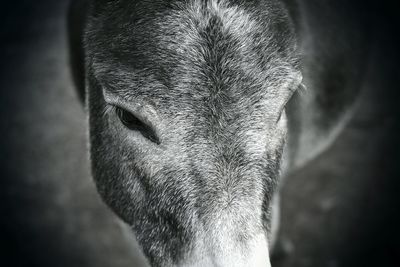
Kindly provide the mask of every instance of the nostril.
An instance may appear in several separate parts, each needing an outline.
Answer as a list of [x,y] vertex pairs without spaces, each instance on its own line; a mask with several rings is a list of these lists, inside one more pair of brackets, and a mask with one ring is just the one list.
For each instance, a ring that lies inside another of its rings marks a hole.
[[121,122],[124,126],[130,130],[139,132],[146,138],[152,142],[160,145],[160,141],[157,135],[151,126],[145,123],[133,114],[130,112],[122,108],[118,107],[116,107],[116,113]]

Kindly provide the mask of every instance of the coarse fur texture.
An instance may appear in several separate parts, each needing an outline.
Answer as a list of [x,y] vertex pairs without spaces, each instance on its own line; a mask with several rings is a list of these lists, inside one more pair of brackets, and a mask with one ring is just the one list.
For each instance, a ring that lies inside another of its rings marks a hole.
[[[309,143],[317,142],[332,134],[353,101],[346,102],[339,112],[330,115],[330,125],[316,124],[300,116],[306,114],[314,104],[314,98],[301,97],[297,90],[302,84],[302,71],[309,74],[309,69],[302,69],[299,59],[303,57],[302,43],[296,36],[296,29],[286,6],[279,1],[200,0],[142,1],[123,0],[90,2],[81,27],[84,59],[74,72],[84,71],[84,81],[78,82],[78,86],[86,88],[86,100],[89,116],[92,171],[99,193],[112,210],[130,226],[151,266],[270,266],[268,249],[272,242],[271,224],[272,200],[282,173],[305,161],[301,155]],[[149,127],[157,138],[156,143],[140,132],[127,128],[118,117],[118,109],[122,109],[138,118]],[[311,80],[306,85],[312,97],[315,87]],[[316,130],[311,134],[306,132],[311,126]],[[288,130],[295,132],[288,137]],[[316,153],[307,148],[310,155]]]

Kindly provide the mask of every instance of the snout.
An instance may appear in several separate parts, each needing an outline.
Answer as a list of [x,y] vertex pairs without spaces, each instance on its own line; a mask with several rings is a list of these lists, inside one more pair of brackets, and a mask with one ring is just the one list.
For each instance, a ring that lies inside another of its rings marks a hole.
[[235,225],[227,216],[221,215],[221,218],[216,220],[208,227],[205,225],[200,233],[197,233],[197,237],[195,241],[194,250],[187,256],[188,260],[180,263],[179,267],[201,267],[205,266],[216,267],[244,267],[248,266],[257,267],[270,267],[269,247],[267,235],[262,231],[254,235],[251,231],[243,232],[240,225]]

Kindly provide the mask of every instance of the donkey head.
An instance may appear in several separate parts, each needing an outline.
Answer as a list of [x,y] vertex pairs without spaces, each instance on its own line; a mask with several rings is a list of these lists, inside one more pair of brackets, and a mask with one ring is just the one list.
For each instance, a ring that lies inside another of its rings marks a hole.
[[202,1],[198,0],[174,1],[142,1],[121,0],[117,1],[96,1],[92,4],[85,33],[86,66],[92,170],[98,190],[104,200],[131,228],[152,266],[269,266],[268,243],[270,236],[271,200],[279,179],[287,129],[285,105],[300,82],[301,76],[296,66],[296,45],[291,23],[283,6],[275,1]]

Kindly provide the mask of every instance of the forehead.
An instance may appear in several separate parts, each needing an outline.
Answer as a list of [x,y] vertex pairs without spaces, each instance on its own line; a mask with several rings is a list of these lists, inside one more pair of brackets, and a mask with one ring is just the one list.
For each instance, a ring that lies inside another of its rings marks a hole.
[[277,4],[269,3],[259,6],[252,4],[238,4],[233,1],[194,1],[155,1],[150,4],[146,1],[107,1],[101,4],[94,5],[86,33],[87,59],[94,75],[108,90],[114,93],[128,95],[133,98],[137,96],[147,96],[153,99],[159,98],[168,99],[194,100],[221,96],[230,101],[253,98],[257,100],[260,96],[277,95],[282,88],[278,85],[287,83],[295,75],[296,59],[296,47],[291,25],[283,8]]

